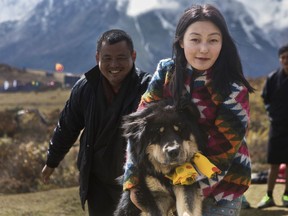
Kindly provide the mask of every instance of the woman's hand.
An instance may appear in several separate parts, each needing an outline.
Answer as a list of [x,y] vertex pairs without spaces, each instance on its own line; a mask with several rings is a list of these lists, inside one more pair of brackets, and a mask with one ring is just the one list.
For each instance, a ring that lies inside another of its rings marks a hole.
[[134,187],[130,189],[130,199],[135,206],[143,212],[145,212],[143,208],[142,208],[138,202],[137,198],[137,194],[138,192],[137,188]]

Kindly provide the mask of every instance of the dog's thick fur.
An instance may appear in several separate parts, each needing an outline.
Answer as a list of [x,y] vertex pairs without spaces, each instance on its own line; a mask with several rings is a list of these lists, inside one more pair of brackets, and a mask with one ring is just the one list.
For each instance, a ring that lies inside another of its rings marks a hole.
[[199,116],[199,112],[195,105],[191,104],[177,108],[169,102],[163,101],[153,103],[143,110],[134,113],[124,117],[123,125],[124,135],[130,143],[129,157],[138,169],[139,182],[137,185],[137,191],[136,195],[139,203],[146,212],[142,212],[130,201],[130,190],[124,191],[114,215],[117,216],[138,216],[136,215],[163,216],[167,215],[172,211],[176,212],[180,216],[186,215],[201,216],[202,201],[197,184],[187,185],[173,185],[165,175],[173,172],[176,167],[190,161],[195,152],[199,151],[203,145],[204,140],[203,135],[197,123]]

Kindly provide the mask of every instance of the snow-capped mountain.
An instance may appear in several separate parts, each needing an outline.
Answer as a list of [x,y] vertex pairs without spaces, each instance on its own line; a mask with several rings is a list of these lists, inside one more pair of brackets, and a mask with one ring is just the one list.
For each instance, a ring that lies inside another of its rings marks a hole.
[[267,36],[270,41],[277,47],[283,45],[283,43],[288,43],[288,0],[253,0],[255,1],[247,0],[237,0],[244,4],[247,9],[248,14],[251,16],[255,23]]
[[189,0],[147,0],[143,1],[135,0],[87,0],[83,1],[71,0],[64,0],[60,1],[54,0],[0,0],[0,63],[6,63],[14,66],[48,70],[52,71],[56,62],[61,62],[67,72],[83,73],[95,65],[95,58],[96,42],[99,34],[111,28],[120,28],[129,32],[134,40],[137,56],[136,64],[141,68],[152,73],[155,69],[157,62],[162,58],[171,57],[171,46],[176,24],[181,13],[192,3],[212,3],[220,9],[226,18],[227,23],[239,49],[246,75],[253,77],[265,75],[278,66],[277,50],[279,45],[287,41],[288,29],[288,0],[282,0]]

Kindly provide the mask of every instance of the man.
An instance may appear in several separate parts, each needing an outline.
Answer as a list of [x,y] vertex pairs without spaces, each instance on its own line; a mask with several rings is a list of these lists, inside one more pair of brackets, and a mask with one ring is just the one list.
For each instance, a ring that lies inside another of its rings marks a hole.
[[134,64],[136,57],[136,53],[134,49],[132,40],[128,34],[121,30],[113,29],[102,34],[97,43],[96,61],[97,65],[85,74],[85,76],[78,81],[73,88],[69,99],[60,115],[58,123],[51,140],[48,151],[46,164],[42,171],[42,178],[44,183],[48,182],[50,176],[68,151],[77,139],[81,131],[80,146],[77,163],[78,168],[80,172],[80,197],[83,210],[86,199],[88,203],[89,215],[109,216],[113,214],[121,194],[123,188],[114,180],[123,173],[123,166],[125,159],[125,152],[126,144],[125,140],[122,136],[121,125],[122,116],[130,113],[136,111],[141,96],[145,91],[151,76],[149,73],[142,72],[136,68]]
[[276,205],[273,198],[273,192],[277,177],[278,177],[279,166],[283,163],[286,164],[286,178],[285,191],[282,197],[283,205],[288,208],[288,170],[287,166],[288,162],[288,117],[287,113],[288,109],[288,102],[287,98],[288,92],[288,44],[281,47],[278,52],[279,60],[282,67],[268,75],[262,94],[266,110],[269,116],[270,124],[270,128],[268,146],[268,162],[270,165],[270,169],[268,177],[267,193],[258,204],[257,208],[264,208]]

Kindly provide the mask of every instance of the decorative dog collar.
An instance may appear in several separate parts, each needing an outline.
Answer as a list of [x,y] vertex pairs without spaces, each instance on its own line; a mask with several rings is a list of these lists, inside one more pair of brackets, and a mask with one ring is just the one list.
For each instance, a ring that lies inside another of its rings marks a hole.
[[210,162],[208,158],[201,154],[202,153],[196,152],[198,153],[195,153],[192,159],[192,163],[184,163],[183,165],[176,167],[174,172],[172,174],[164,175],[172,181],[172,184],[177,185],[189,185],[195,182],[197,177],[200,173],[201,174],[209,178],[213,178],[213,177],[217,172],[217,174],[221,173],[221,169],[220,171],[214,164]]

